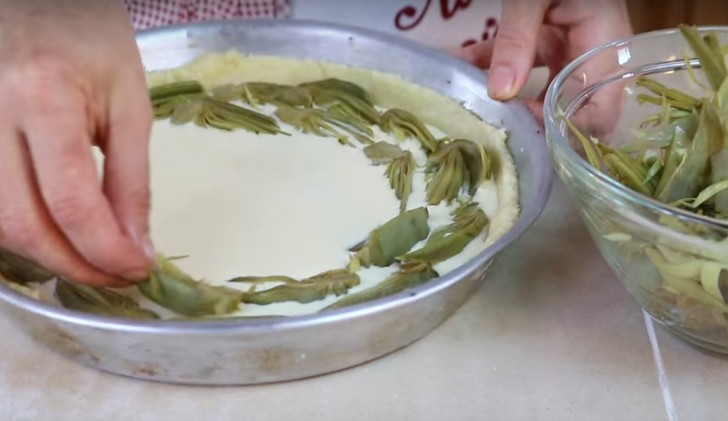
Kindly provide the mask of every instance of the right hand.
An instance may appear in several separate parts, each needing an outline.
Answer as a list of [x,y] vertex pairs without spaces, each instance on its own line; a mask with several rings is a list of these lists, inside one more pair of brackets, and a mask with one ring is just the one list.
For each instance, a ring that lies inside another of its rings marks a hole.
[[[120,0],[0,0],[0,92],[0,113],[3,123],[0,127],[0,247],[27,257],[60,276],[88,285],[120,287],[145,278],[153,263],[154,253],[149,236],[148,220],[150,207],[148,145],[153,117],[143,69],[129,18]],[[91,148],[98,144],[105,156],[103,182],[99,181]]]
[[[550,73],[548,81],[537,98],[523,98],[539,121],[543,119],[543,101],[547,88],[557,74],[569,63],[588,51],[613,41],[630,36],[633,32],[625,0],[503,0],[502,21],[495,38],[458,50],[455,54],[477,66],[488,70],[489,84],[488,89],[492,99],[507,100],[515,98],[526,83],[534,65],[546,65]],[[604,112],[612,112],[621,100],[622,89],[610,87],[599,92],[590,102],[599,109],[594,113],[597,118],[604,117]],[[588,64],[579,70],[589,75],[591,80],[619,70],[618,58],[602,56],[602,60],[591,60]]]

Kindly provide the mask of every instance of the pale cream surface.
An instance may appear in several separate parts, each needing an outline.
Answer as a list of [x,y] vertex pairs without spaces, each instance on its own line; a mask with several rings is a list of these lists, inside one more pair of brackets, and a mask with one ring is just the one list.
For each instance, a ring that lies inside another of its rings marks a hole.
[[[346,266],[350,258],[348,248],[366,238],[367,233],[397,215],[398,203],[383,173],[385,167],[372,165],[357,146],[353,148],[340,145],[333,140],[305,134],[283,123],[282,128],[291,135],[256,135],[243,131],[228,133],[189,124],[181,127],[163,121],[155,124],[152,143],[153,237],[159,250],[168,255],[189,255],[177,264],[193,276],[218,284],[237,276],[285,275],[299,279]],[[206,55],[180,68],[148,74],[150,86],[181,80],[199,80],[207,88],[246,81],[258,81],[293,84],[330,77],[352,81],[367,90],[376,104],[385,108],[398,107],[411,111],[428,124],[435,135],[471,139],[484,145],[496,163],[493,179],[484,183],[475,197],[491,220],[486,235],[472,243],[459,255],[434,267],[442,275],[463,264],[510,229],[518,213],[517,175],[505,143],[505,131],[486,124],[449,99],[406,82],[395,76],[326,63],[266,57],[248,57],[231,51],[226,54]],[[337,300],[334,295],[307,305],[289,301],[265,306],[245,305],[240,312],[245,315],[294,315],[317,311]],[[419,144],[413,139],[402,146],[412,151],[421,167],[415,180],[408,208],[426,205],[425,182],[422,172],[426,157]],[[363,269],[360,273],[361,283],[349,291],[353,293],[373,286],[394,272],[396,267]],[[454,204],[429,207],[431,231],[449,223]],[[397,143],[391,136],[377,130],[374,139]],[[274,109],[266,106],[262,111],[271,115]],[[246,290],[247,284],[228,284]]]
[[[179,127],[165,120],[154,124],[151,148],[153,205],[151,222],[152,237],[158,250],[170,256],[189,256],[176,262],[185,272],[212,283],[247,289],[247,284],[232,284],[224,281],[239,276],[283,275],[301,279],[327,270],[345,268],[350,258],[349,248],[365,238],[369,231],[397,215],[400,206],[384,174],[384,166],[374,166],[361,150],[361,145],[343,146],[334,139],[305,134],[286,124],[280,126],[291,135],[257,135],[243,130],[228,132],[189,124]],[[324,300],[306,304],[290,302],[262,306],[243,305],[240,315],[278,314],[287,315],[310,313],[331,304],[338,298],[332,295]],[[415,176],[408,209],[425,205],[424,153],[418,142],[410,139],[401,145],[412,151],[421,166]],[[489,216],[496,216],[499,207],[495,182],[486,180],[475,197]],[[456,257],[436,265],[435,269],[442,275],[461,265],[483,249],[484,235]],[[373,268],[360,271],[361,284],[351,289],[351,293],[373,286],[394,272],[396,268]],[[451,223],[450,213],[456,204],[427,207],[430,213],[429,224],[432,230]],[[375,138],[395,143],[391,136],[378,131]]]
[[232,51],[224,54],[206,54],[177,69],[148,73],[148,82],[150,86],[177,81],[198,80],[209,88],[226,84],[253,81],[290,84],[295,84],[332,77],[353,82],[369,92],[374,103],[385,108],[402,108],[415,114],[425,123],[438,129],[453,138],[465,138],[481,143],[498,161],[496,176],[498,196],[501,204],[498,213],[492,218],[488,245],[508,231],[519,214],[518,181],[516,169],[506,143],[508,138],[505,129],[492,126],[479,119],[451,99],[404,80],[399,76],[327,62],[287,59],[278,57],[250,56]]

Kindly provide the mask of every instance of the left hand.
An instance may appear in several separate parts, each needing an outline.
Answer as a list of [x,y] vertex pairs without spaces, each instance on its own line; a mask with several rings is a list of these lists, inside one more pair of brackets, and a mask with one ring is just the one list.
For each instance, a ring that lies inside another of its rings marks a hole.
[[[481,68],[488,69],[489,93],[492,98],[498,100],[508,100],[517,96],[527,81],[533,66],[546,66],[549,70],[548,84],[565,65],[591,49],[618,39],[633,35],[625,0],[503,0],[502,18],[495,38],[460,49],[455,54]],[[547,85],[537,98],[525,99],[535,116],[543,123],[542,108]]]

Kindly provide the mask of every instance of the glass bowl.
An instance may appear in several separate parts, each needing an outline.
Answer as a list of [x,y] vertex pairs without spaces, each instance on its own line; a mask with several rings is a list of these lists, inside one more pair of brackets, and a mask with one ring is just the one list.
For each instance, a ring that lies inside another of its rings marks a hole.
[[[592,237],[607,263],[632,296],[659,323],[684,340],[704,350],[728,356],[728,223],[702,216],[661,203],[624,186],[609,175],[592,167],[584,157],[584,151],[563,120],[566,116],[583,134],[595,136],[610,146],[624,146],[634,141],[634,134],[646,117],[659,112],[659,105],[638,104],[637,95],[644,91],[636,87],[637,77],[648,75],[667,85],[701,97],[706,93],[691,78],[689,69],[700,64],[693,58],[689,67],[685,58],[694,56],[679,30],[673,29],[642,34],[606,45],[589,52],[568,65],[555,79],[547,92],[544,111],[547,141],[559,176],[564,182]],[[700,32],[715,31],[722,43],[728,42],[728,27],[701,27]]]

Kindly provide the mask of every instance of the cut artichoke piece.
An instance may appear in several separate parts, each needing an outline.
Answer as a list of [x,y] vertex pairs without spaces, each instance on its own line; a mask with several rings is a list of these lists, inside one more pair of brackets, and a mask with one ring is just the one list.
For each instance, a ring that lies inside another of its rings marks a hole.
[[412,192],[413,180],[417,165],[411,152],[402,149],[395,145],[385,142],[378,142],[364,148],[365,155],[376,165],[387,164],[385,174],[389,181],[391,189],[394,189],[396,197],[400,200],[400,212],[406,212],[407,203]]
[[400,214],[374,230],[369,235],[363,246],[358,250],[352,259],[352,269],[360,265],[366,267],[374,266],[385,267],[391,265],[397,256],[407,253],[413,246],[428,237],[429,232],[428,219],[429,215],[426,207],[420,207]]
[[439,147],[438,142],[425,125],[412,113],[401,109],[390,109],[382,115],[380,123],[381,128],[387,133],[393,134],[398,141],[402,141],[408,138],[414,138],[418,140],[427,151],[429,153],[433,153],[437,151]]
[[314,103],[324,108],[330,108],[338,106],[349,108],[347,112],[353,113],[371,124],[378,124],[380,120],[380,116],[374,106],[368,93],[360,87],[352,83],[337,79],[325,79],[318,81],[310,82],[299,85],[307,90],[313,99]]
[[428,172],[432,176],[427,184],[427,196],[429,205],[436,205],[444,200],[448,203],[457,198],[462,188],[467,185],[469,194],[473,196],[483,181],[490,178],[492,164],[489,156],[482,145],[465,139],[456,139],[441,146],[439,150],[428,158]]
[[221,316],[238,311],[242,298],[242,292],[231,288],[210,285],[194,279],[175,266],[170,260],[160,256],[158,265],[151,273],[148,279],[136,285],[139,291],[152,301],[164,307],[181,315],[190,317]]
[[[298,281],[289,277],[279,276],[255,277],[241,277],[233,279],[229,282],[238,282],[249,283],[253,285],[252,290],[244,294],[242,300],[246,303],[265,305],[273,303],[290,301],[305,303],[321,300],[330,295],[340,296],[347,293],[349,289],[359,284],[360,280],[358,275],[347,270],[342,269],[329,271]],[[282,284],[262,291],[255,291],[254,287],[257,283],[282,282]]]
[[50,280],[56,276],[51,272],[29,259],[4,249],[0,249],[0,275],[8,281],[19,284],[40,283]]
[[74,310],[99,315],[142,320],[152,320],[159,319],[158,315],[150,310],[142,308],[131,298],[107,289],[95,288],[85,285],[79,285],[73,284],[62,279],[58,279],[56,285],[54,294],[64,307]]
[[329,310],[341,308],[378,299],[398,293],[407,289],[421,285],[439,276],[439,275],[429,264],[422,262],[405,263],[401,266],[400,270],[374,287],[344,297],[322,310]]
[[277,106],[302,107],[309,108],[313,106],[313,99],[308,91],[298,86],[259,82],[248,82],[243,85],[241,89],[244,100],[252,105],[263,104],[272,104]]
[[466,246],[481,234],[488,225],[489,219],[477,203],[472,202],[462,204],[451,213],[453,217],[453,223],[434,231],[424,246],[397,258],[398,261],[409,262],[417,261],[426,262],[433,265],[455,256],[464,250]]
[[264,114],[230,103],[210,98],[202,100],[203,104],[201,113],[197,116],[196,121],[197,125],[214,127],[223,130],[230,131],[236,129],[243,129],[258,134],[285,134],[279,127],[277,121],[273,118]]

